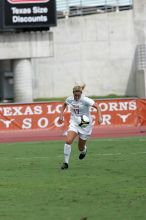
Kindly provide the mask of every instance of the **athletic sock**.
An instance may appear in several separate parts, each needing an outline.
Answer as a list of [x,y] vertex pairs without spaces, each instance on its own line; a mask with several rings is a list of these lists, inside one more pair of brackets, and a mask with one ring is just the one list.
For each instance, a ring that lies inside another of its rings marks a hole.
[[67,163],[68,165],[69,161],[69,160],[71,152],[71,145],[69,145],[65,143],[64,148],[64,163]]

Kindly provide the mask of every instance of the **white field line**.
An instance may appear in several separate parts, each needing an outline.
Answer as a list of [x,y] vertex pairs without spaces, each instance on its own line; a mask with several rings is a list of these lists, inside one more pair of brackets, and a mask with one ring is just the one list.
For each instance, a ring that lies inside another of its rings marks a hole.
[[142,154],[146,154],[146,152],[132,152],[130,153],[125,154],[123,153],[114,153],[100,154],[96,154],[96,156],[113,156],[126,155],[135,155]]
[[97,156],[118,156],[123,154],[121,153],[109,153],[105,154],[94,154]]
[[146,152],[137,152],[135,153],[130,153],[134,155],[141,154],[146,154]]
[[[50,157],[45,157],[47,156],[43,157],[27,157],[29,158],[25,157],[18,157],[14,158],[16,157],[10,159],[20,160],[24,160],[35,159],[48,159]],[[7,159],[7,158],[6,157],[6,159]]]
[[[39,157],[18,157],[4,158],[0,157],[0,160],[28,160],[43,159],[48,159],[51,157],[43,156],[45,157],[41,156],[43,157],[39,156],[41,157],[37,156]],[[113,156],[128,155],[135,155],[142,154],[146,154],[146,152],[132,152],[127,154],[121,153],[102,153],[96,154],[93,156]],[[61,158],[62,157],[63,159],[63,153],[62,155],[58,155],[57,158]]]
[[137,137],[132,137],[130,138],[120,138],[122,139],[118,138],[114,138],[100,139],[101,138],[97,139],[99,138],[95,139],[89,139],[92,143],[92,141],[97,142],[112,142],[110,141],[115,142],[123,141],[121,142],[127,141],[132,142],[130,141],[135,141],[136,140],[142,142],[146,142],[146,138],[141,138],[137,139]]

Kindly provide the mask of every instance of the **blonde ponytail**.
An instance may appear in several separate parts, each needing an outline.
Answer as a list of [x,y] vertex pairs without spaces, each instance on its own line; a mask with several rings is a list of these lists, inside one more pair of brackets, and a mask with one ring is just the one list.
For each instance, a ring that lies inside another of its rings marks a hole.
[[83,91],[86,86],[86,84],[84,84],[81,86],[82,90]]
[[82,92],[86,86],[86,84],[81,85],[83,86],[74,86],[73,88],[73,92],[81,92],[82,94]]

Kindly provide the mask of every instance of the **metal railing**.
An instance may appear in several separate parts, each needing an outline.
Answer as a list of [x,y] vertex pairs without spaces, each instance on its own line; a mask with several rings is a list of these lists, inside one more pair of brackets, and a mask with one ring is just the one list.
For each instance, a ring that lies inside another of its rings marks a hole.
[[101,13],[126,10],[132,9],[133,1],[134,0],[57,0],[57,17],[60,18],[76,16],[86,15],[90,14]]

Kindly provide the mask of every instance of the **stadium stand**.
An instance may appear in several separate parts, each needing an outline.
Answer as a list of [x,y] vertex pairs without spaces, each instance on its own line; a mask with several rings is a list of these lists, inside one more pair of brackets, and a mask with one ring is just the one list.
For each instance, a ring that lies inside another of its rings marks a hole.
[[57,17],[60,18],[86,15],[93,14],[110,12],[119,11],[128,10],[132,9],[132,0],[57,0]]

